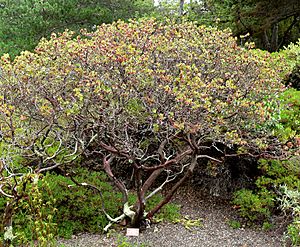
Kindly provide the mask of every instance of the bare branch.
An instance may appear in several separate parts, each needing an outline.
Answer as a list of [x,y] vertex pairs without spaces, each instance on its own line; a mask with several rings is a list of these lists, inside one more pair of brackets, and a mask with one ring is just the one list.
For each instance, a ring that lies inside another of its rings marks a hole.
[[3,191],[2,188],[4,185],[5,184],[1,184],[0,187],[0,193],[7,197],[12,198],[14,198],[14,196],[8,194]]
[[191,149],[187,149],[187,150],[179,154],[174,158],[170,160],[168,160],[163,163],[162,164],[150,167],[149,167],[142,165],[141,168],[146,171],[152,171],[157,170],[162,168],[166,168],[171,165],[177,163],[184,158],[189,155],[192,154],[192,150]]
[[192,157],[191,164],[190,164],[188,169],[185,174],[171,189],[163,200],[151,210],[148,212],[147,217],[148,218],[152,218],[155,213],[160,210],[163,206],[169,202],[176,191],[185,181],[193,172],[197,164],[197,158],[194,154]]
[[212,160],[219,163],[223,163],[223,161],[219,160],[208,155],[197,155],[196,157],[197,161],[199,158],[204,158]]
[[103,167],[106,172],[106,173],[118,188],[121,192],[123,196],[123,204],[127,203],[128,201],[128,192],[124,184],[120,180],[116,178],[112,172],[110,164],[114,158],[114,156],[110,157],[110,159],[108,160],[106,159],[110,156],[107,156],[103,158]]
[[176,178],[179,174],[183,174],[182,173],[186,167],[190,165],[189,163],[187,164],[186,164],[182,166],[180,171],[172,175],[169,174],[170,172],[171,171],[167,171],[168,175],[167,176],[166,180],[158,187],[148,195],[145,199],[146,200],[150,199],[153,196],[162,190],[165,185],[170,182],[176,179]]

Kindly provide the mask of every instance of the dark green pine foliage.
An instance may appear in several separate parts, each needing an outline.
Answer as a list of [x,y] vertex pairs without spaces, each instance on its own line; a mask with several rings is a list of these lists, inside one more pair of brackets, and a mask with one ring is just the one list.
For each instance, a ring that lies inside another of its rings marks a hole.
[[189,18],[193,19],[205,24],[212,25],[217,25],[221,28],[230,28],[239,39],[241,45],[247,41],[254,41],[258,47],[271,51],[275,51],[287,45],[291,42],[296,42],[300,35],[300,0],[213,0],[206,0],[198,2],[194,1],[190,7]]
[[151,11],[153,7],[153,0],[63,0],[0,0],[0,54],[8,53],[14,56],[18,54],[23,50],[33,50],[40,38],[47,37],[53,32],[60,32],[66,29],[77,31],[83,28],[87,28],[89,30],[93,30],[96,26],[102,23],[110,23],[118,19],[124,19],[139,17]]

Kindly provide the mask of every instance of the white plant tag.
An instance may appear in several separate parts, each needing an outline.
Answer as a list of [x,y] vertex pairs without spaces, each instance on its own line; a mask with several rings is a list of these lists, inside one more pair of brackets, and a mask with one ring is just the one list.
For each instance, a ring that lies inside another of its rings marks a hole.
[[139,228],[127,228],[126,236],[139,236]]

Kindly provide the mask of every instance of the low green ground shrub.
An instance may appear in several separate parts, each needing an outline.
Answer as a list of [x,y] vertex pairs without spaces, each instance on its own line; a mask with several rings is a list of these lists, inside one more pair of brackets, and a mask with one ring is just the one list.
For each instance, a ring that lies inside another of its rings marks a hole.
[[[283,200],[287,195],[289,191],[300,191],[300,160],[299,156],[300,138],[300,91],[290,88],[283,93],[280,97],[281,101],[285,106],[280,113],[280,124],[274,133],[285,143],[284,149],[294,151],[295,155],[287,161],[269,160],[260,160],[259,167],[262,175],[258,177],[255,183],[257,189],[253,190],[248,190],[244,189],[236,192],[234,195],[233,203],[240,207],[239,212],[241,216],[245,218],[250,222],[255,222],[261,224],[263,228],[270,223],[269,220],[272,215],[280,209],[286,214],[287,222],[291,217],[294,220],[287,226],[287,237],[293,245],[299,245],[300,241],[300,227],[299,220],[300,216],[295,214],[295,210],[296,206],[290,207],[289,210],[283,208],[282,205]],[[286,193],[282,193],[281,190],[282,186],[286,186]]]
[[287,237],[290,241],[293,247],[294,246],[300,246],[300,218],[295,218],[293,222],[292,223],[288,225],[287,230]]
[[[53,173],[48,173],[44,176],[40,175],[41,179],[38,182],[38,187],[28,186],[28,196],[18,202],[15,208],[15,214],[13,220],[13,233],[15,237],[14,242],[17,245],[30,243],[38,238],[49,243],[49,238],[54,239],[55,236],[69,238],[74,234],[81,232],[101,232],[108,223],[108,221],[102,211],[102,201],[99,193],[86,187],[80,186],[76,186],[70,178]],[[113,217],[117,216],[121,213],[122,207],[122,197],[121,193],[116,193],[109,182],[107,176],[102,172],[90,171],[79,167],[74,175],[74,179],[80,183],[89,183],[101,189],[106,211]],[[174,204],[167,204],[155,218],[158,221],[165,220],[174,221],[180,217],[179,210],[179,206]],[[0,217],[3,218],[4,211],[7,199],[0,196]],[[147,207],[151,207],[161,200],[161,195],[156,195],[150,199]],[[130,203],[134,203],[137,197],[130,192],[129,197]],[[41,215],[36,221],[37,213]],[[36,198],[39,196],[38,200],[30,198]],[[43,234],[39,237],[37,234]],[[41,228],[41,232],[37,231]]]
[[263,175],[256,180],[256,190],[248,190],[244,189],[237,191],[234,195],[233,203],[239,206],[239,212],[241,216],[248,220],[249,223],[257,223],[262,225],[263,229],[267,226],[271,226],[269,221],[275,213],[284,213],[288,224],[287,231],[287,236],[293,245],[298,246],[300,242],[300,191],[300,178],[299,174],[300,161],[300,157],[294,157],[287,161],[269,160],[260,160],[259,167]]
[[[67,238],[71,238],[72,234],[85,231],[90,232],[95,232],[100,231],[108,222],[102,211],[102,201],[99,193],[83,186],[76,186],[70,178],[52,173],[48,173],[45,177],[45,179],[49,184],[52,191],[56,199],[57,214],[55,220],[58,226],[58,235]],[[116,215],[121,204],[121,196],[113,191],[111,186],[108,182],[106,176],[101,172],[91,172],[85,169],[76,169],[75,180],[80,183],[87,183],[92,184],[100,189],[103,193],[104,205],[106,209],[112,216]]]
[[275,196],[270,193],[262,193],[262,191],[256,192],[256,193],[250,190],[246,189],[242,189],[236,192],[235,191],[233,202],[234,204],[239,205],[239,214],[243,217],[252,222],[258,222],[256,221],[262,222],[269,217],[270,217],[272,208],[274,207],[274,200]]
[[293,246],[299,246],[300,244],[300,192],[299,188],[291,189],[286,185],[283,185],[279,187],[280,196],[278,200],[280,204],[279,206],[282,211],[287,215],[291,215],[292,217],[292,221],[287,227],[286,236]]

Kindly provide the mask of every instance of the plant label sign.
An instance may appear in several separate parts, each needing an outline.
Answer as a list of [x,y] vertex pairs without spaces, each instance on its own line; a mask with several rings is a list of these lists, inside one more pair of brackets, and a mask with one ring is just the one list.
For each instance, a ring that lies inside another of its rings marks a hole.
[[135,237],[139,236],[139,228],[127,228],[126,236],[137,236]]

